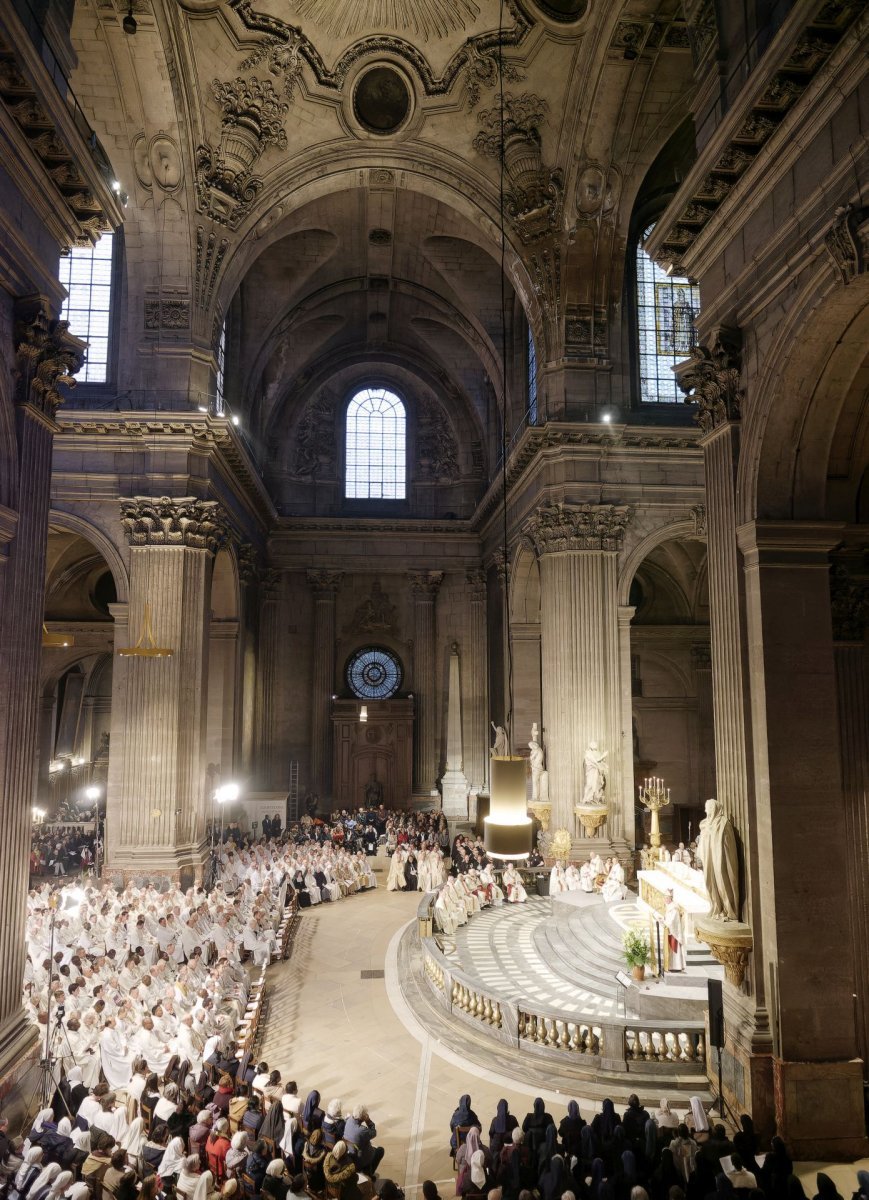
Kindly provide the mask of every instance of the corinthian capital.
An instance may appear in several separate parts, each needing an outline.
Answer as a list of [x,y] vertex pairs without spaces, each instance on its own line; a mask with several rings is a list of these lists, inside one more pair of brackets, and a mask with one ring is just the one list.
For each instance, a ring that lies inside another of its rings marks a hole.
[[409,579],[412,591],[416,599],[435,599],[444,577],[444,573],[437,571],[409,572]]
[[607,504],[589,504],[571,505],[561,503],[541,506],[526,524],[523,531],[531,540],[538,555],[580,550],[617,551],[621,549],[626,526],[631,514],[630,507]]
[[155,498],[135,497],[121,501],[121,518],[130,546],[184,546],[195,549],[203,549],[215,555],[225,543],[230,533],[227,515],[219,502],[202,500],[192,497],[175,499],[167,497]]
[[64,398],[59,388],[72,389],[75,385],[74,373],[79,370],[84,360],[85,344],[69,333],[69,322],[52,319],[45,298],[33,297],[17,303],[15,312],[16,398],[20,404],[30,403],[51,419]]
[[675,370],[678,386],[686,394],[686,403],[694,403],[699,407],[695,418],[704,433],[708,433],[723,423],[740,419],[744,391],[740,383],[741,361],[741,339],[739,330],[722,328],[717,330],[708,345],[698,346],[685,361],[679,364]]
[[316,596],[334,597],[340,586],[344,573],[340,571],[322,570],[312,570],[307,570],[307,582]]

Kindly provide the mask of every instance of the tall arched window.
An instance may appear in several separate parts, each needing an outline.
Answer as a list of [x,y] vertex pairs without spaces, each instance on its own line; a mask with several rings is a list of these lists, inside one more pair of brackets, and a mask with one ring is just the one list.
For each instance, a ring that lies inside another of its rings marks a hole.
[[672,367],[690,354],[696,343],[696,333],[693,323],[700,310],[699,288],[682,277],[669,275],[659,267],[645,251],[644,244],[653,228],[653,224],[646,228],[637,243],[636,256],[636,290],[639,348],[640,397],[643,403],[681,403],[682,399]]
[[354,395],[347,408],[346,431],[345,497],[355,499],[404,499],[406,475],[406,418],[404,405],[398,396],[383,388],[365,388]]

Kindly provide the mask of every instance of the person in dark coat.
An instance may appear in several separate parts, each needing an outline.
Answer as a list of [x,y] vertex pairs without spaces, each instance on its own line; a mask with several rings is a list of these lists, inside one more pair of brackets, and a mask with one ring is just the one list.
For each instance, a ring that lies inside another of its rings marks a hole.
[[567,1113],[560,1123],[558,1130],[558,1136],[563,1150],[569,1161],[571,1157],[581,1155],[582,1148],[581,1144],[582,1132],[587,1125],[580,1113],[577,1101],[573,1099],[569,1102]]
[[483,1129],[479,1119],[471,1107],[471,1098],[469,1094],[465,1094],[460,1097],[458,1106],[450,1119],[450,1156],[455,1157],[458,1144],[458,1136],[456,1131],[460,1127],[476,1126]]
[[532,1112],[527,1114],[522,1125],[522,1129],[526,1136],[526,1141],[533,1159],[536,1160],[539,1150],[545,1139],[547,1126],[555,1124],[551,1115],[546,1111],[543,1099],[538,1097],[534,1100]]
[[507,1100],[502,1098],[498,1103],[496,1113],[489,1127],[490,1149],[493,1159],[498,1159],[503,1147],[510,1139],[513,1130],[518,1127],[518,1119],[510,1113]]

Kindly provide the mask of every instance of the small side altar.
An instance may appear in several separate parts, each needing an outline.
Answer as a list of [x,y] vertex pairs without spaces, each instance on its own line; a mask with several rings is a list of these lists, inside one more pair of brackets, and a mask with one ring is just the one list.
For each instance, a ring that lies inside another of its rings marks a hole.
[[706,894],[703,873],[681,862],[659,861],[654,869],[642,869],[638,873],[640,909],[644,908],[661,917],[665,915],[667,903],[665,894],[672,889],[674,901],[682,911],[686,938],[697,938],[694,927],[695,921],[709,914],[711,906]]

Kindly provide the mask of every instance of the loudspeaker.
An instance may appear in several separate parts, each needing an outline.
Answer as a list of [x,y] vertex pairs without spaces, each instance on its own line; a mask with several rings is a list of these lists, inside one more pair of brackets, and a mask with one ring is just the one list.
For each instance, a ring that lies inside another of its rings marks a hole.
[[709,1028],[709,1038],[711,1046],[721,1050],[724,1046],[725,1042],[722,981],[711,978],[707,980],[708,994]]

